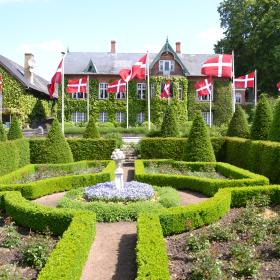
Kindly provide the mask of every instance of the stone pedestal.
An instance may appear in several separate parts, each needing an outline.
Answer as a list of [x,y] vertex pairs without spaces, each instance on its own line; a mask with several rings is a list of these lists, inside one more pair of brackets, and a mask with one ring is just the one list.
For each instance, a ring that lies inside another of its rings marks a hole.
[[124,185],[123,176],[122,162],[124,161],[125,157],[125,156],[122,150],[118,149],[115,149],[112,154],[111,158],[116,162],[117,167],[115,173],[115,185],[117,189],[119,189],[123,188]]

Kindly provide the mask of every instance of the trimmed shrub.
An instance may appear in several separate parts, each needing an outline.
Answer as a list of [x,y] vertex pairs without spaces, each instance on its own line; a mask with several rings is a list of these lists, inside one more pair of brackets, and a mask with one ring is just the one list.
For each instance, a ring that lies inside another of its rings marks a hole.
[[234,113],[232,118],[229,124],[228,130],[227,132],[227,136],[238,137],[244,138],[248,138],[250,133],[248,123],[246,118],[245,113],[241,106],[237,106],[236,109],[235,113]]
[[8,140],[13,140],[23,138],[22,130],[21,129],[20,124],[17,117],[14,115],[12,118],[11,125],[8,132],[7,136]]
[[179,136],[179,131],[177,121],[176,114],[172,105],[169,105],[164,115],[162,124],[161,129],[161,136],[164,137],[175,137]]
[[268,138],[268,140],[275,141],[279,142],[280,140],[280,100],[279,98],[275,106],[274,111],[273,118],[269,133]]
[[7,139],[6,131],[5,130],[1,121],[0,122],[0,141],[6,141]]
[[62,133],[59,123],[57,119],[56,118],[53,122],[52,127],[48,134],[47,138],[45,142],[44,150],[41,152],[45,153],[45,159],[46,159],[45,163],[64,163],[73,162],[73,156],[70,148],[69,145],[65,139],[64,135]]
[[196,116],[193,122],[188,140],[187,139],[186,150],[186,156],[185,160],[187,161],[194,162],[196,161],[201,162],[214,162],[216,161],[214,152],[211,143],[207,127],[203,119],[200,111],[196,111]]
[[97,128],[95,124],[95,119],[92,117],[90,117],[90,118],[85,131],[83,135],[83,138],[99,138],[100,136]]
[[[272,120],[272,112],[269,104],[265,96],[265,95],[262,94],[258,102],[256,109],[250,134],[251,138],[251,139],[260,140],[267,140]],[[240,136],[238,135],[228,135],[231,136]]]

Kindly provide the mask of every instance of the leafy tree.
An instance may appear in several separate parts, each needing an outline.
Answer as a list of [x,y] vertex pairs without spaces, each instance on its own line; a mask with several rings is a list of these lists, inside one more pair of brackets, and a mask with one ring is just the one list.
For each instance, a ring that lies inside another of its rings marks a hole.
[[190,132],[187,142],[186,151],[186,161],[197,162],[214,162],[216,161],[215,156],[212,145],[210,139],[209,133],[203,118],[200,111],[197,111]]
[[43,105],[42,100],[38,99],[35,104],[32,110],[32,111],[29,116],[29,120],[32,128],[37,128],[45,119],[46,121],[47,116],[46,111]]
[[0,141],[6,141],[7,139],[6,131],[5,130],[3,126],[3,124],[0,120]]
[[276,104],[274,110],[273,118],[269,133],[268,138],[268,140],[275,141],[280,141],[280,99],[279,99]]
[[235,67],[236,77],[257,69],[258,69],[258,74],[262,78],[258,80],[260,90],[272,93],[276,91],[276,83],[279,78],[280,66],[279,62],[280,58],[280,42],[279,38],[280,30],[280,0],[258,0],[254,1],[242,0],[224,0],[219,5],[218,10],[220,17],[221,26],[224,30],[225,37],[217,42],[215,46],[215,52],[218,53],[222,52],[229,53],[233,50],[235,51]]
[[64,163],[73,162],[73,156],[70,148],[63,134],[62,133],[60,125],[57,119],[55,119],[49,132],[47,138],[45,142],[44,153],[45,151],[45,157],[48,163]]
[[251,139],[260,140],[267,140],[272,120],[272,112],[269,104],[264,94],[262,94],[258,102],[255,113],[252,126],[251,129]]
[[83,135],[83,138],[98,138],[100,137],[99,132],[95,124],[95,119],[94,117],[90,117],[90,118],[85,131]]
[[23,138],[23,136],[20,124],[18,119],[15,114],[14,116],[13,114],[11,123],[7,136],[8,140],[13,140]]
[[227,136],[237,137],[248,138],[250,133],[249,132],[249,128],[245,113],[241,106],[237,106],[234,114],[233,115],[228,127]]
[[165,112],[161,128],[161,136],[164,137],[177,137],[179,136],[179,132],[177,120],[174,109],[172,105],[169,105],[167,108],[166,112]]

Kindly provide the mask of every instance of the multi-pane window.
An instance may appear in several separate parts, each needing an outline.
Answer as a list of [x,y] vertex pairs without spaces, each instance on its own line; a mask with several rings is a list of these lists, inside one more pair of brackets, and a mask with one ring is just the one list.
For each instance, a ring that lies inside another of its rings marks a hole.
[[151,83],[151,96],[152,98],[155,94],[155,88],[154,83]]
[[211,97],[211,101],[213,101],[213,94],[209,95],[208,93],[208,95],[198,96],[197,94],[197,100],[199,101],[203,101],[201,102],[206,101],[204,102],[210,101],[210,97]]
[[123,123],[125,120],[125,116],[124,112],[122,112],[118,111],[117,113],[116,111],[116,122],[119,123]]
[[242,101],[242,97],[241,93],[235,93],[235,97],[236,103],[240,104]]
[[[210,125],[210,112],[202,112],[202,116],[205,121],[207,124],[208,125]],[[213,114],[211,111],[211,124],[213,124]]]
[[115,98],[121,100],[126,99],[126,93],[124,92],[117,92],[115,96]]
[[108,83],[101,82],[100,84],[99,82],[99,99],[108,99],[109,96],[107,91]]
[[178,100],[183,100],[183,88],[182,83],[179,83],[179,88],[178,89],[179,93],[178,91],[179,95],[178,98],[180,99]]
[[162,73],[168,75],[171,73],[169,72],[174,72],[175,68],[175,61],[173,60],[160,60],[159,63],[159,72],[164,72]]
[[146,93],[146,83],[137,83],[137,98],[140,99],[145,99]]
[[144,112],[141,112],[137,114],[137,123],[143,123],[145,118]]
[[82,112],[73,112],[71,115],[71,121],[76,123],[79,122],[85,122],[86,120],[86,113]]
[[85,92],[79,92],[75,93],[72,93],[72,98],[75,99],[86,99],[87,97],[87,93]]
[[100,112],[99,115],[99,122],[107,122],[108,120],[108,113],[106,112]]

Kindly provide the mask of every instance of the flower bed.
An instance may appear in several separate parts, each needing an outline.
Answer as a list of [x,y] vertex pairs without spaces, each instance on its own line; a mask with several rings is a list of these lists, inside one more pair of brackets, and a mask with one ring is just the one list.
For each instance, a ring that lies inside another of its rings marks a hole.
[[85,188],[85,195],[86,199],[91,201],[95,200],[114,201],[131,201],[146,200],[150,199],[154,196],[154,192],[153,187],[148,184],[143,183],[135,181],[125,182],[123,188],[117,189],[114,182],[110,182],[100,183],[96,185]]

